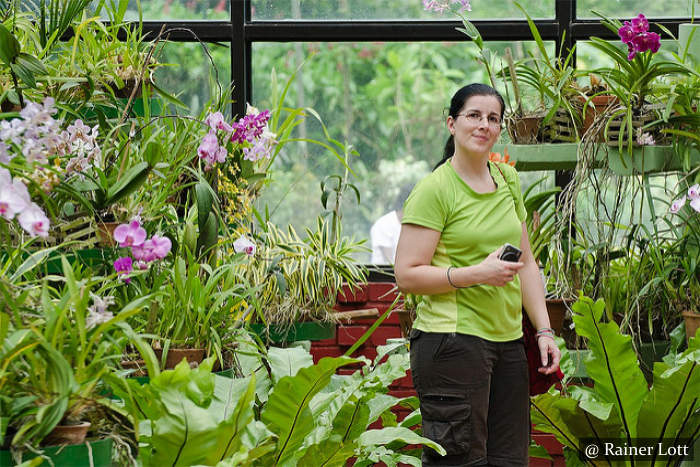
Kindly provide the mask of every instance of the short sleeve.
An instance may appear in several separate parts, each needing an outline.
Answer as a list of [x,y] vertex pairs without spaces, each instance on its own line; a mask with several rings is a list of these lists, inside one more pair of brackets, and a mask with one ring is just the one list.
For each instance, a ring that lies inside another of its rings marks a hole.
[[434,172],[419,182],[414,188],[405,202],[403,208],[402,224],[414,224],[429,228],[437,231],[442,232],[446,224],[447,218],[447,210],[443,191],[439,189],[440,183],[437,182],[436,172]]
[[510,189],[514,199],[516,214],[521,222],[525,222],[527,217],[526,209],[524,203],[520,181],[519,176],[515,168],[507,164],[502,164],[498,164],[502,170]]

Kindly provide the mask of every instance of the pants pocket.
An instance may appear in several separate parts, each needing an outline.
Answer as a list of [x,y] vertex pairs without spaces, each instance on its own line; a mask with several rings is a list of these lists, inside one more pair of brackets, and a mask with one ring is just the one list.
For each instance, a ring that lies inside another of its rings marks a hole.
[[422,418],[423,435],[439,444],[446,450],[448,455],[468,453],[470,448],[471,434],[471,425],[470,421],[471,405],[468,400],[460,397],[428,394],[422,397],[420,406]]

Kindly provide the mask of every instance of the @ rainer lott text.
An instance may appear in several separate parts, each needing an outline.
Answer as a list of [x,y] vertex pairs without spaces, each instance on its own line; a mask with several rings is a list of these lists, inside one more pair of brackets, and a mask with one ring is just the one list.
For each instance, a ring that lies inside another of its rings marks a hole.
[[669,440],[660,442],[658,439],[642,440],[638,440],[631,445],[625,440],[585,440],[581,444],[581,457],[588,459],[606,458],[611,459],[633,458],[638,460],[655,458],[660,460],[666,458],[679,458],[687,460],[692,460],[693,450],[690,440],[682,439]]

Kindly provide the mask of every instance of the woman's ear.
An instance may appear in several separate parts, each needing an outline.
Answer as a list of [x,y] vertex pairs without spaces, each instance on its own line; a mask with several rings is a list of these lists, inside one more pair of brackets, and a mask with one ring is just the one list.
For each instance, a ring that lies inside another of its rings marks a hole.
[[447,127],[451,134],[454,136],[455,132],[454,123],[455,125],[455,120],[451,115],[447,117],[446,122]]

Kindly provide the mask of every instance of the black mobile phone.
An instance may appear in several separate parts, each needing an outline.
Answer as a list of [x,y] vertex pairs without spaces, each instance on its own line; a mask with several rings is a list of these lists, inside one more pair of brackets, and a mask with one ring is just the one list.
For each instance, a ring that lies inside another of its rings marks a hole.
[[516,247],[508,243],[507,242],[504,246],[502,251],[499,257],[500,260],[511,262],[518,262],[522,254],[522,251]]

